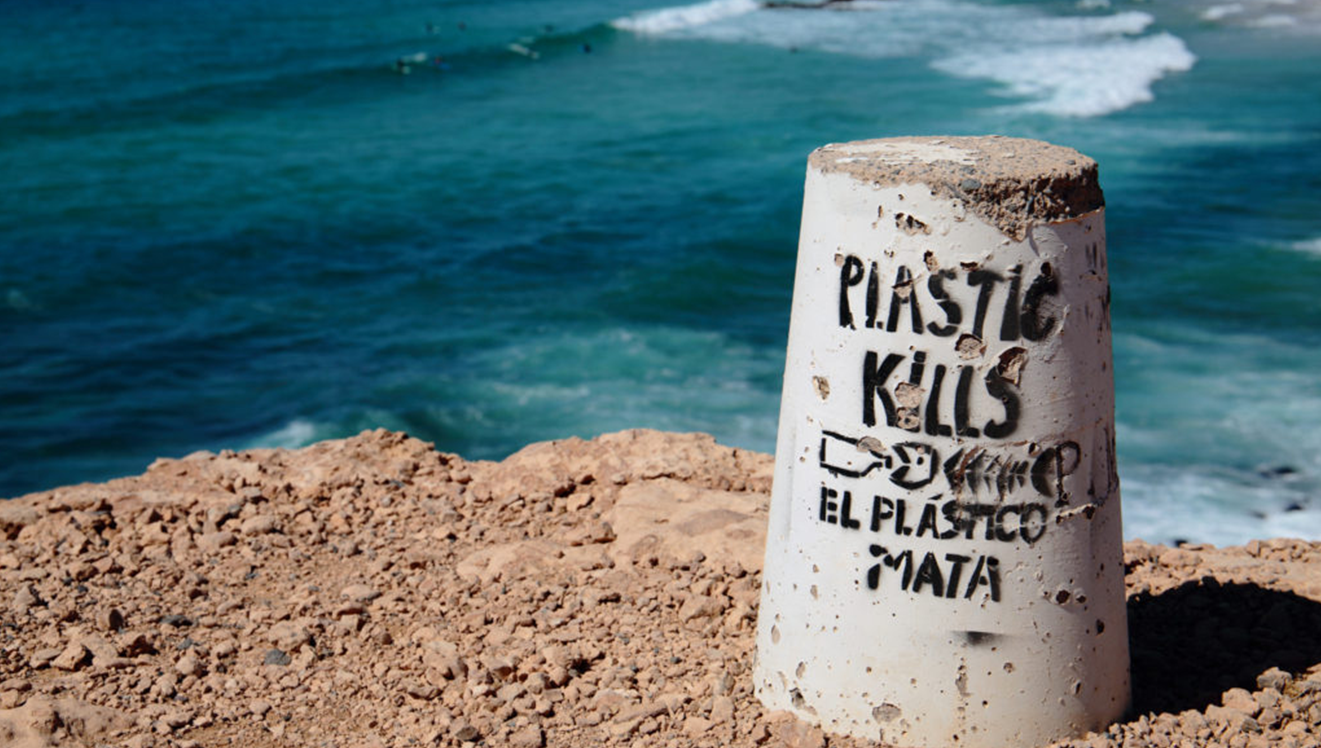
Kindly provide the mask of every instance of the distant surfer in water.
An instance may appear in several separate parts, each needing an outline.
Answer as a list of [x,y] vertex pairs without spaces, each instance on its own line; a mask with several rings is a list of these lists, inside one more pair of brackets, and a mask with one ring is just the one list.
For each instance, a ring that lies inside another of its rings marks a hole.
[[413,65],[426,63],[429,59],[427,53],[423,52],[419,52],[414,54],[400,57],[395,61],[394,68],[396,72],[403,75],[407,75],[411,73]]

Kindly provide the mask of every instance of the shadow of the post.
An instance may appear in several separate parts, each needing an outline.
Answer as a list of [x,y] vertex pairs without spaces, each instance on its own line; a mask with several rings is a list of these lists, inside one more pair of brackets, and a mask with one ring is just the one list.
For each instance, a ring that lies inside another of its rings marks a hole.
[[1321,604],[1295,594],[1246,584],[1224,584],[1207,577],[1156,595],[1141,593],[1128,600],[1134,714],[1179,712],[1190,708],[1200,710],[1219,702],[1224,691],[1234,687],[1257,690],[1256,677],[1273,666],[1295,674],[1321,661]]

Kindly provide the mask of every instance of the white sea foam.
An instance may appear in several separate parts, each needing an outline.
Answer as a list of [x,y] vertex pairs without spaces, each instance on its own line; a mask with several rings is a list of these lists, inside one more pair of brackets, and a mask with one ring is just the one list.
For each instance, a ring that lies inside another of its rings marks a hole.
[[1321,256],[1321,236],[1313,239],[1298,242],[1293,245],[1294,249],[1307,253]]
[[1235,2],[1221,2],[1211,3],[1201,11],[1200,16],[1203,20],[1217,24],[1266,29],[1279,29],[1308,34],[1321,33],[1321,4],[1313,0],[1304,3],[1299,0],[1242,0]]
[[1017,109],[1066,116],[1100,116],[1153,99],[1152,84],[1169,74],[1190,69],[1196,59],[1180,39],[1166,32],[1151,33],[1152,15],[1136,11],[1055,16],[1028,5],[986,5],[957,0],[907,0],[903,2],[851,2],[849,12],[822,10],[810,11],[760,8],[750,0],[717,0],[704,4],[653,11],[618,20],[614,26],[639,33],[823,51],[866,58],[924,57],[936,69],[953,76],[987,79],[1000,84],[1005,95],[1025,99]]
[[1227,545],[1243,544],[1254,538],[1290,537],[1321,540],[1321,507],[1282,499],[1277,487],[1263,484],[1252,485],[1231,474],[1206,470],[1192,471],[1157,466],[1142,465],[1120,470],[1125,538],[1170,544],[1180,540]]
[[1230,4],[1213,6],[1203,11],[1201,16],[1204,20],[1213,21],[1219,21],[1235,15],[1241,14],[1246,10],[1245,6],[1240,3],[1232,3]]
[[642,34],[663,34],[687,28],[704,25],[717,21],[753,12],[760,8],[760,4],[754,0],[709,0],[709,2],[644,12],[616,20],[611,24],[617,28]]
[[1032,99],[1019,107],[1025,110],[1066,116],[1087,117],[1104,115],[1154,100],[1152,85],[1169,73],[1191,70],[1196,58],[1179,39],[1167,32],[1134,39],[1121,37],[1100,40],[1074,41],[970,52],[942,59],[935,64],[938,69],[958,76],[988,78],[1006,85],[1006,93]]
[[1321,540],[1321,434],[1314,426],[1321,417],[1321,395],[1310,372],[1321,367],[1321,354],[1305,342],[1295,342],[1287,337],[1196,328],[1175,322],[1152,320],[1140,324],[1142,333],[1115,331],[1116,376],[1128,382],[1117,403],[1117,438],[1126,536],[1164,542],[1181,539],[1222,544],[1244,542],[1254,537],[1289,536]]
[[1299,19],[1293,15],[1278,13],[1266,13],[1248,22],[1249,25],[1260,28],[1289,28],[1296,27],[1300,25]]
[[291,449],[306,446],[316,441],[319,428],[315,423],[302,419],[294,419],[279,429],[254,440],[250,447],[259,448],[282,448]]
[[1170,73],[1190,70],[1196,59],[1180,39],[1166,32],[1144,35],[1154,20],[1148,13],[1129,11],[1104,16],[1052,17],[1017,17],[992,26],[978,40],[934,63],[935,68],[956,76],[991,79],[1005,85],[1005,94],[1030,99],[1017,108],[1062,116],[1091,117],[1112,113],[1153,99],[1152,85]]

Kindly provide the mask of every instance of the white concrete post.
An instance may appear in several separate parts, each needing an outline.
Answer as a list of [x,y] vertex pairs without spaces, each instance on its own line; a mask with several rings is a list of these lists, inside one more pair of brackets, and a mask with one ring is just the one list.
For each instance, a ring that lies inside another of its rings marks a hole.
[[788,710],[833,732],[909,746],[1030,747],[1103,727],[1123,714],[1129,704],[1129,668],[1118,479],[1115,469],[1111,357],[1102,196],[1094,162],[1071,149],[1021,139],[948,137],[879,140],[824,146],[809,158],[757,637],[756,691],[767,708]]

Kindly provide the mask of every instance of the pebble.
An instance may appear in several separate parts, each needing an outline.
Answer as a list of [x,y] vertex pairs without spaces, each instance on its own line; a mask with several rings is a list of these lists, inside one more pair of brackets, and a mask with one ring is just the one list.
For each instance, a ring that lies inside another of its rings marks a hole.
[[263,662],[265,665],[284,666],[289,665],[292,661],[291,657],[285,652],[279,649],[270,649],[264,655]]
[[260,514],[248,518],[242,521],[240,528],[241,533],[245,535],[257,535],[273,533],[278,531],[279,527],[279,522],[277,518],[268,514]]
[[511,734],[509,738],[509,745],[513,748],[542,748],[545,743],[545,737],[544,733],[540,727],[536,725],[531,725]]
[[214,554],[219,552],[223,548],[234,545],[238,539],[234,533],[223,530],[199,534],[196,538],[197,546],[203,551],[209,554]]
[[1222,703],[1225,707],[1239,711],[1250,716],[1255,716],[1261,708],[1251,693],[1242,688],[1234,688],[1225,692],[1222,699]]
[[72,642],[57,656],[51,660],[50,665],[55,668],[66,671],[73,671],[87,664],[90,659],[90,653],[81,642]]
[[99,609],[96,616],[96,625],[100,630],[113,633],[118,632],[124,629],[126,625],[125,617],[121,611],[116,607]]
[[296,650],[312,641],[312,635],[306,626],[291,621],[281,621],[271,626],[267,634],[267,639],[279,649],[287,652]]
[[456,739],[462,742],[474,742],[480,738],[481,734],[477,727],[466,720],[461,719],[455,721],[451,726],[451,735]]
[[16,613],[26,612],[35,607],[42,606],[46,604],[31,585],[24,584],[20,586],[18,590],[15,594],[10,608]]
[[1257,688],[1261,689],[1272,688],[1279,692],[1283,692],[1292,679],[1290,674],[1277,667],[1273,667],[1259,675],[1256,679]]
[[711,722],[722,723],[732,722],[734,718],[735,708],[734,702],[732,698],[728,696],[714,696],[710,713]]
[[698,737],[710,731],[714,723],[710,720],[694,715],[686,718],[683,723],[682,728],[683,732],[692,737]]
[[202,671],[202,664],[200,660],[193,651],[188,650],[175,663],[175,671],[185,677],[201,675]]
[[353,584],[347,586],[342,589],[340,594],[342,598],[346,598],[353,602],[360,603],[372,602],[381,596],[381,592],[369,585],[365,584]]
[[119,638],[118,649],[123,656],[128,657],[155,654],[157,650],[150,637],[142,633],[127,632]]

